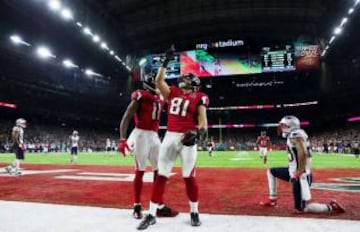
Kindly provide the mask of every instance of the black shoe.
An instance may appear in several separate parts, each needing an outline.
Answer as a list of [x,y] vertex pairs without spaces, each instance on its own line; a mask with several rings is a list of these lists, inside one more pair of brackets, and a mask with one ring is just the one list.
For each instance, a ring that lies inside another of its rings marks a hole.
[[160,209],[158,208],[156,212],[156,216],[159,217],[174,217],[178,215],[179,213],[178,211],[174,210],[167,206],[164,206],[164,207]]
[[142,209],[141,205],[139,204],[140,205],[135,205],[133,209],[133,217],[136,219],[141,219],[143,218]]
[[150,225],[152,225],[156,223],[156,221],[155,217],[150,214],[148,214],[141,222],[137,228],[139,230],[143,230],[147,229]]
[[199,213],[195,213],[193,212],[190,214],[191,218],[191,226],[200,226],[201,224],[201,222],[199,218]]

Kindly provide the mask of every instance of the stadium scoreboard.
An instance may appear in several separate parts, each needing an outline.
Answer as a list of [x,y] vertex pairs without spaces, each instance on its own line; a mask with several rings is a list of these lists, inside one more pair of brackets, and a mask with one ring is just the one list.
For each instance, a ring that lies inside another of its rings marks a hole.
[[295,55],[293,47],[289,45],[288,45],[283,49],[273,49],[269,47],[264,47],[262,50],[261,55],[263,70],[263,72],[275,72],[290,71],[294,71],[295,69]]

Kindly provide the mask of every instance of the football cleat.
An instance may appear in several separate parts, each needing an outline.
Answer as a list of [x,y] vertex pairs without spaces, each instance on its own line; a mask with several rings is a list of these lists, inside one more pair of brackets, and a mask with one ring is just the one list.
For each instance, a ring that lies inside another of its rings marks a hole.
[[190,212],[191,222],[191,226],[200,226],[201,224],[201,222],[199,218],[199,213],[192,212],[191,214]]
[[133,217],[136,219],[141,219],[143,218],[142,209],[141,205],[139,204],[137,205],[135,205],[133,209]]
[[12,168],[10,167],[12,166],[7,166],[6,168],[5,166],[5,171],[10,174],[14,173],[13,172]]
[[164,206],[164,207],[160,209],[158,208],[156,212],[156,216],[159,217],[174,217],[178,215],[179,213],[178,211],[174,210],[167,206]]
[[345,207],[341,204],[339,203],[335,200],[331,200],[329,204],[331,208],[331,212],[334,213],[345,213]]
[[269,200],[259,202],[260,205],[264,207],[275,207],[277,204],[277,200],[275,199],[267,199]]
[[150,214],[146,215],[137,228],[139,230],[143,230],[147,229],[150,225],[154,225],[156,222],[156,221],[155,217]]

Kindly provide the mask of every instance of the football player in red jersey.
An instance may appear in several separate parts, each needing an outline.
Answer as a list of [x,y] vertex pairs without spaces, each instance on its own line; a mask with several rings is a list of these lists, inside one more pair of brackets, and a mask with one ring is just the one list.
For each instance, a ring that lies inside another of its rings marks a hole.
[[211,157],[214,155],[213,152],[215,148],[215,143],[212,137],[211,137],[209,141],[207,143],[207,147],[210,158]]
[[156,223],[155,214],[157,205],[162,202],[165,186],[177,157],[180,156],[182,163],[182,174],[185,184],[187,196],[189,197],[191,226],[200,226],[201,224],[199,217],[198,206],[198,185],[195,176],[195,165],[197,157],[197,147],[196,143],[198,138],[202,139],[206,136],[207,130],[207,121],[206,108],[209,103],[208,96],[199,91],[200,79],[192,74],[183,75],[178,78],[178,87],[174,86],[169,86],[164,80],[166,71],[167,63],[173,59],[173,48],[166,53],[164,62],[156,77],[156,83],[157,87],[164,98],[168,103],[167,113],[168,113],[167,131],[160,148],[159,159],[159,174],[153,186],[149,209],[149,213],[138,226],[137,229],[142,230],[148,228],[148,226]]
[[269,150],[271,146],[271,142],[269,136],[266,136],[266,132],[262,130],[261,135],[262,136],[258,136],[256,143],[258,147],[260,155],[260,158],[263,159],[264,166],[267,162],[267,155]]
[[[160,146],[160,140],[158,134],[160,116],[164,103],[164,101],[156,90],[155,83],[155,74],[151,73],[145,76],[143,83],[144,89],[139,89],[133,92],[131,97],[131,101],[127,108],[127,109],[122,118],[120,125],[120,134],[119,151],[125,156],[129,150],[133,150],[136,162],[135,177],[133,184],[134,190],[134,207],[133,216],[137,219],[142,219],[141,195],[143,183],[143,176],[145,172],[147,159],[150,161],[154,174],[154,180],[156,179],[158,170],[158,157]],[[169,216],[171,210],[167,206],[161,205],[157,213],[163,216]],[[134,116],[135,122],[135,126],[127,141],[126,136],[129,122]]]

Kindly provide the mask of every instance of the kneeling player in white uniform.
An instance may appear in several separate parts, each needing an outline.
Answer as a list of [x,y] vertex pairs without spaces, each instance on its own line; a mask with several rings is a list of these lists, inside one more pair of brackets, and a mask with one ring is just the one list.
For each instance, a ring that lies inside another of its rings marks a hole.
[[279,168],[270,168],[267,172],[269,191],[269,199],[263,202],[259,202],[261,206],[277,206],[277,178],[291,183],[293,192],[295,213],[301,213],[305,212],[314,213],[344,213],[345,211],[344,207],[335,200],[331,200],[328,204],[325,204],[310,202],[311,198],[310,186],[312,181],[311,164],[311,151],[308,136],[304,130],[300,128],[300,120],[294,116],[284,116],[279,123],[278,133],[281,133],[282,137],[287,139],[286,146],[287,144],[287,150],[289,161],[289,167]]

